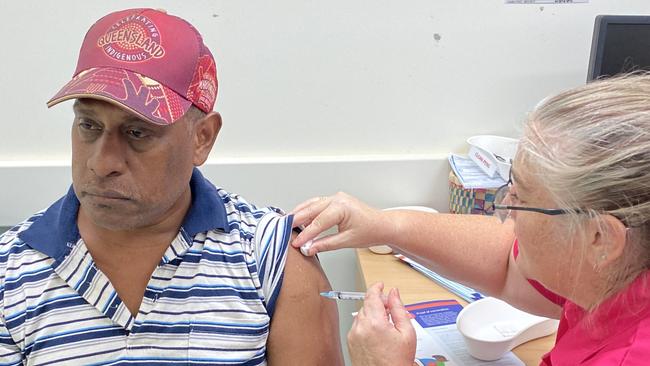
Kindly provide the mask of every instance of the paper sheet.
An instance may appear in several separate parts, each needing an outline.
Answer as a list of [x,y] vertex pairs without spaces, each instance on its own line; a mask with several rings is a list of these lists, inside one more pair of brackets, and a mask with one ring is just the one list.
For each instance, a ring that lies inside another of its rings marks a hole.
[[416,360],[415,364],[421,366],[433,365],[438,366],[479,366],[483,365],[504,366],[524,366],[524,363],[510,351],[500,359],[495,361],[482,361],[474,358],[467,352],[464,340],[456,326],[456,318],[462,307],[456,300],[442,300],[408,305],[406,307],[414,317],[411,321],[415,328],[417,337]]
[[482,188],[498,188],[506,184],[506,181],[497,174],[492,178],[491,178],[486,174],[468,157],[455,154],[450,154],[448,158],[451,167],[454,172],[465,189]]
[[413,268],[426,276],[449,291],[458,296],[469,303],[486,297],[483,294],[471,288],[446,278],[432,271],[421,264],[401,254],[395,254],[394,256],[410,265]]

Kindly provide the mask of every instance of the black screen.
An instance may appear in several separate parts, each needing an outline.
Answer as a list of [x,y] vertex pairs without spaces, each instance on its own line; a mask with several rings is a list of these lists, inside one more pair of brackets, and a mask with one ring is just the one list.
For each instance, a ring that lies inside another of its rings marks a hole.
[[650,16],[644,15],[598,15],[595,20],[587,78],[588,82],[595,79],[639,70],[650,71]]
[[602,62],[599,74],[594,76],[611,76],[619,73],[640,70],[650,70],[650,24],[617,24],[613,23],[606,26],[604,47],[601,57]]

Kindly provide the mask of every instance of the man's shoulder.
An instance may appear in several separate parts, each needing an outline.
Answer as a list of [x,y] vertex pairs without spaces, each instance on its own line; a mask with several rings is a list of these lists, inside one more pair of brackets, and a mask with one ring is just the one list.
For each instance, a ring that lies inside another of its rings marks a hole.
[[225,189],[217,187],[217,193],[224,205],[229,224],[232,228],[234,226],[241,231],[253,233],[260,222],[265,216],[271,216],[278,217],[284,215],[284,211],[274,206],[259,206],[249,201],[241,195],[227,191]]
[[7,276],[9,271],[14,274],[21,273],[29,269],[31,263],[35,263],[44,259],[44,255],[34,250],[22,239],[20,235],[29,229],[34,222],[43,215],[41,211],[16,225],[0,235],[0,277],[3,281]]
[[29,229],[34,222],[36,221],[43,215],[44,211],[40,211],[21,222],[12,227],[5,232],[0,234],[0,261],[3,261],[4,256],[10,249],[12,247],[22,243],[22,241],[19,236],[22,233]]

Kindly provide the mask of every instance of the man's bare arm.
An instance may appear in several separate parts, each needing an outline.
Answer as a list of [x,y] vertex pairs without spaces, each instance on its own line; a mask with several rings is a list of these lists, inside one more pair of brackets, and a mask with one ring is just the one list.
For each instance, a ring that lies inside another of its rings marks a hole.
[[313,257],[303,257],[297,249],[289,246],[282,285],[271,324],[267,348],[267,360],[269,365],[325,365],[330,366],[343,365],[343,360],[340,345],[338,313],[335,302],[321,297],[318,293],[332,289],[317,260]]

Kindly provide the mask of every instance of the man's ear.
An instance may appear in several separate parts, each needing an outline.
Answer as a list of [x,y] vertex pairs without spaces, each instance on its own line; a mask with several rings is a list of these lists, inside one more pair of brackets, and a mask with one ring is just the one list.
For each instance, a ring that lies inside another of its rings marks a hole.
[[200,120],[196,121],[193,131],[194,149],[193,164],[196,166],[200,166],[206,161],[220,131],[222,124],[222,119],[219,113],[212,111]]
[[625,248],[627,241],[627,229],[623,223],[619,219],[612,215],[600,215],[601,221],[600,225],[593,226],[591,248],[588,258],[592,263],[593,269],[598,270],[605,268],[620,258]]

